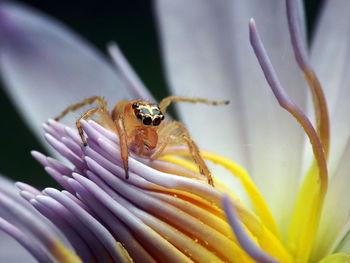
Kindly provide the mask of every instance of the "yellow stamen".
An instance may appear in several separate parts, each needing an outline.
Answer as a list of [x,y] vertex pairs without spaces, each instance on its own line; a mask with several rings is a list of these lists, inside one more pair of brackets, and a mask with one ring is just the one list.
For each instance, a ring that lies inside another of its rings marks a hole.
[[[203,158],[211,161],[222,166],[229,171],[240,180],[243,186],[247,193],[250,198],[255,210],[265,226],[277,237],[280,239],[280,234],[276,224],[272,215],[268,207],[260,193],[251,179],[247,171],[240,166],[236,163],[222,156],[206,151],[201,151],[201,155]],[[176,161],[176,163],[187,168],[191,169],[195,164],[189,162],[185,162],[180,159],[176,159],[172,156],[166,156],[167,161],[171,162]],[[176,154],[184,155],[188,155],[190,153],[184,150],[183,152],[177,151]],[[198,168],[195,169],[198,170]]]
[[118,254],[123,255],[123,262],[128,263],[126,262],[132,263],[133,261],[129,254],[122,244],[120,242],[116,242],[117,249],[120,253]]
[[[296,262],[307,262],[316,236],[322,210],[324,198],[327,192],[328,178],[327,169],[325,161],[328,157],[329,145],[329,121],[327,107],[324,95],[322,89],[318,80],[312,69],[307,68],[304,72],[304,76],[308,83],[312,94],[316,118],[316,130],[323,149],[318,149],[314,143],[315,139],[310,132],[308,132],[309,127],[302,125],[310,140],[313,147],[315,158],[306,176],[299,192],[294,210],[288,232],[286,245],[293,255]],[[291,109],[293,115],[301,124],[303,116],[299,116]]]
[[299,192],[289,228],[288,232],[286,245],[294,257],[296,262],[307,262],[317,231],[323,203],[324,195],[321,191],[321,183],[318,175],[319,171],[315,161],[307,174],[307,175]]
[[50,249],[51,254],[52,254],[57,261],[61,263],[82,263],[81,259],[72,251],[63,245],[61,241],[57,240]]
[[[246,227],[248,232],[257,243],[268,253],[282,262],[292,262],[291,257],[280,241],[278,231],[271,214],[266,204],[246,171],[238,165],[228,159],[210,152],[201,152],[201,156],[205,159],[210,160],[221,165],[227,169],[240,179],[257,210],[264,220],[264,221],[256,216],[251,212],[233,196],[232,192],[227,192],[237,201],[235,208],[242,222]],[[192,163],[182,158],[177,158],[168,154],[190,156],[188,151],[179,149],[173,150],[167,149],[166,156],[162,156],[160,159],[165,161],[172,162],[198,172],[198,168]],[[215,185],[225,188],[221,183],[215,180]],[[272,232],[270,228],[275,229],[276,233]],[[265,224],[269,224],[268,228]]]

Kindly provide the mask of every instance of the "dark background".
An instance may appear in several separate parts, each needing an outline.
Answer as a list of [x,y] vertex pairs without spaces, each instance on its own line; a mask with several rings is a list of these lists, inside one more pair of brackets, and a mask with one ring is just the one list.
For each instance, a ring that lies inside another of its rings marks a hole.
[[[25,1],[26,4],[31,5],[65,23],[104,52],[107,43],[113,39],[119,45],[129,61],[141,78],[157,99],[164,98],[167,94],[159,49],[156,29],[152,12],[152,1],[147,0],[121,1],[50,1]],[[52,186],[57,186],[44,171],[42,167],[31,157],[30,151],[34,149],[39,151],[45,152],[36,139],[25,125],[1,88],[0,89],[0,110],[2,118],[0,129],[0,173],[14,179],[30,183],[39,187]],[[308,28],[311,33],[317,13],[320,8],[319,0],[305,0]],[[311,34],[307,35],[310,39]]]

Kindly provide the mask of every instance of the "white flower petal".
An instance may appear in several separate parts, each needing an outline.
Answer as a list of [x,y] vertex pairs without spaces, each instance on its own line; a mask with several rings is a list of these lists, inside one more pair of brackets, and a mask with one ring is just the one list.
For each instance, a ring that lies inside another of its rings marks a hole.
[[345,230],[344,227],[349,219],[350,203],[349,201],[350,197],[349,191],[350,179],[349,173],[350,169],[350,138],[345,146],[345,150],[342,155],[338,166],[336,169],[334,174],[330,181],[328,191],[326,197],[317,237],[313,253],[314,260],[318,259],[330,252],[331,247],[338,238],[339,234],[343,233],[346,234],[350,229],[350,225],[348,224]]
[[[123,87],[114,69],[104,57],[88,43],[61,24],[53,19],[29,8],[16,4],[2,2],[0,6],[0,37],[1,41],[0,60],[1,74],[8,92],[20,110],[27,123],[31,125],[37,135],[42,134],[40,125],[49,118],[55,117],[59,114],[68,106],[88,97],[95,95],[105,96],[110,103],[115,103],[120,100],[128,98],[128,93]],[[77,113],[69,116],[66,120],[71,124],[81,115]]]
[[[249,43],[248,28],[249,18],[254,17],[261,32],[262,39],[284,87],[296,103],[303,109],[305,104],[306,83],[296,65],[288,31],[285,5],[284,1],[222,1],[218,2],[206,1],[180,1],[163,0],[156,2],[169,80],[175,95],[198,96],[216,100],[228,99],[232,102],[228,107],[212,108],[208,106],[187,105],[179,106],[183,118],[194,138],[201,146],[221,153],[231,158],[248,169],[269,205],[281,229],[286,229],[287,219],[290,214],[297,190],[300,172],[301,152],[304,136],[302,130],[292,117],[281,109],[269,89]],[[277,195],[282,197],[276,201]]]
[[319,20],[312,48],[311,62],[319,78],[322,85],[328,102],[331,126],[331,137],[329,167],[330,175],[332,175],[336,168],[343,152],[347,141],[350,135],[350,104],[349,105],[350,93],[349,85],[350,79],[350,39],[349,35],[350,29],[350,1],[346,0],[340,0],[336,1],[325,1],[323,12]]

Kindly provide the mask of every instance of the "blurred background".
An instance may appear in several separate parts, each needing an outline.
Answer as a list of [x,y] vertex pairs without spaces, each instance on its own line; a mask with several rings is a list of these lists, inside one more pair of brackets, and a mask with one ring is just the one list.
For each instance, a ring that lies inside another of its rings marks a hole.
[[[168,95],[160,53],[156,27],[152,7],[152,1],[148,0],[120,1],[46,1],[38,0],[36,1],[25,1],[24,3],[50,15],[64,23],[105,53],[106,43],[112,40],[117,42],[129,61],[140,77],[156,98],[160,99]],[[0,151],[0,174],[8,176],[14,180],[27,182],[40,188],[48,186],[57,186],[44,170],[30,155],[31,149],[46,153],[44,149],[26,126],[2,88],[0,88],[0,107],[1,117],[0,136],[1,140]],[[304,0],[307,15],[308,37],[312,37],[312,31],[317,14],[320,7],[320,0]]]

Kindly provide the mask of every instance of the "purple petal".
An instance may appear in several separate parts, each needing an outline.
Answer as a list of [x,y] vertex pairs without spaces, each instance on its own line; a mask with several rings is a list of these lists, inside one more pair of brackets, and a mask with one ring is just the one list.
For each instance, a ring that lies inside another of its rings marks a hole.
[[154,98],[142,82],[124,56],[119,48],[117,44],[112,42],[108,46],[108,51],[115,65],[121,76],[120,76],[125,85],[130,93],[134,99],[142,99],[147,101],[151,101],[155,102]]
[[253,240],[248,234],[244,228],[237,215],[234,208],[233,209],[233,204],[229,196],[225,195],[222,200],[223,208],[226,214],[228,220],[239,242],[242,247],[252,258],[258,262],[265,263],[277,263],[278,261],[266,253],[259,247],[257,245]]
[[[87,97],[98,95],[107,97],[110,103],[114,103],[122,99],[128,98],[128,92],[124,87],[112,66],[100,53],[86,42],[63,25],[51,18],[37,11],[22,5],[6,2],[2,2],[0,6],[0,31],[1,43],[0,62],[1,74],[8,92],[28,123],[33,129],[37,135],[41,134],[41,123],[61,113],[64,108]],[[73,124],[76,116],[67,117],[67,122]]]
[[2,218],[0,216],[0,229],[12,237],[20,243],[34,258],[40,262],[54,263],[54,260],[48,256],[48,253],[34,240],[26,235],[19,229],[13,225]]
[[16,241],[8,235],[0,231],[0,261],[3,262],[18,262],[35,263],[37,262],[29,252],[22,246]]

